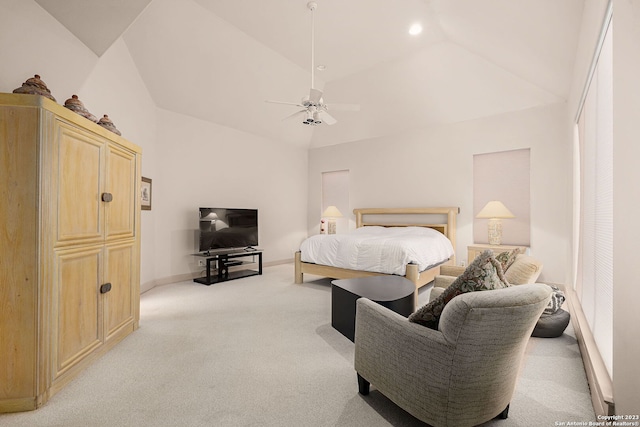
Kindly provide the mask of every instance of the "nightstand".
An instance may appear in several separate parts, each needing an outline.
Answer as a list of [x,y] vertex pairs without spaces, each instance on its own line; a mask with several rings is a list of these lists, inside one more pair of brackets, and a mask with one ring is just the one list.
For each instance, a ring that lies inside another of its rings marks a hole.
[[478,255],[487,250],[492,250],[495,255],[507,251],[511,251],[517,248],[520,248],[523,254],[528,248],[523,246],[505,245],[474,244],[468,246],[468,257],[467,262],[471,263]]

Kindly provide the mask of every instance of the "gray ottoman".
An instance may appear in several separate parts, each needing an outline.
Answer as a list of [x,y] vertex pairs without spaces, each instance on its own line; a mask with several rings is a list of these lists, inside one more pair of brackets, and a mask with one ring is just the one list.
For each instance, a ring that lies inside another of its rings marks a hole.
[[570,319],[570,314],[566,311],[562,309],[558,309],[555,313],[548,315],[543,314],[538,321],[532,333],[532,337],[552,338],[562,335],[569,323]]
[[350,340],[354,341],[356,309],[356,299],[364,297],[406,317],[415,311],[416,287],[412,282],[403,277],[382,275],[383,276],[371,276],[348,279],[332,280],[332,291],[331,320],[332,326]]

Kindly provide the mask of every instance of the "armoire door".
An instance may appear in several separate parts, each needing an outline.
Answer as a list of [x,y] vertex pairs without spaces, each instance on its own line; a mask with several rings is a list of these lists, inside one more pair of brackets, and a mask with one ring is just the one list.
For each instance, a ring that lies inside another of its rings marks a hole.
[[135,265],[137,254],[135,243],[132,239],[124,242],[109,244],[105,245],[105,258],[103,283],[109,283],[109,290],[104,293],[104,313],[105,343],[120,336],[119,332],[125,332],[124,329],[133,329],[135,321],[136,311],[135,304],[139,304],[134,292],[139,292],[135,275],[136,270]]
[[100,198],[103,186],[105,141],[100,137],[61,120],[57,120],[55,128],[56,136],[56,145],[53,171],[59,192],[57,203],[57,231],[56,246],[76,244],[84,244],[103,241],[104,237],[103,224],[103,203]]
[[99,290],[102,272],[103,245],[95,245],[88,247],[55,250],[55,271],[52,296],[53,302],[52,309],[53,329],[55,337],[53,341],[54,351],[54,380],[76,363],[80,361],[89,353],[102,344],[103,339],[102,324],[102,306]]
[[117,147],[109,143],[106,159],[106,179],[105,192],[109,201],[104,203],[105,211],[105,236],[108,242],[117,239],[130,238],[134,237],[136,210],[136,197],[139,184],[136,180],[136,157],[134,153]]

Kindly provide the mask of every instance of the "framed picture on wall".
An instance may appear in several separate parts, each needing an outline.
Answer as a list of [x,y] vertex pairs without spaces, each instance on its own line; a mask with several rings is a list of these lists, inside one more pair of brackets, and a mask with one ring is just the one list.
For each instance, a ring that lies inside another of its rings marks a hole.
[[152,179],[148,178],[142,177],[141,188],[141,210],[151,210],[152,204]]

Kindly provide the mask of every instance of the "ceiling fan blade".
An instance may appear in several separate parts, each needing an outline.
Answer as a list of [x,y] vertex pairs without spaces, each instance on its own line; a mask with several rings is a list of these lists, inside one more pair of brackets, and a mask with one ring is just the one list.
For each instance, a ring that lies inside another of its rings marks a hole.
[[307,109],[303,109],[283,118],[282,121],[292,119],[307,113]]
[[310,102],[314,104],[318,104],[319,103],[323,93],[316,89],[312,88],[310,89],[309,102]]
[[337,120],[325,111],[322,111],[318,113],[320,116],[323,122],[327,124],[328,125],[332,125],[338,122],[337,121]]
[[298,103],[286,102],[282,101],[266,100],[265,101],[265,102],[270,103],[280,104],[297,106],[300,107],[304,107],[302,104]]
[[360,111],[360,105],[358,104],[325,104],[326,108],[331,110],[342,111]]

